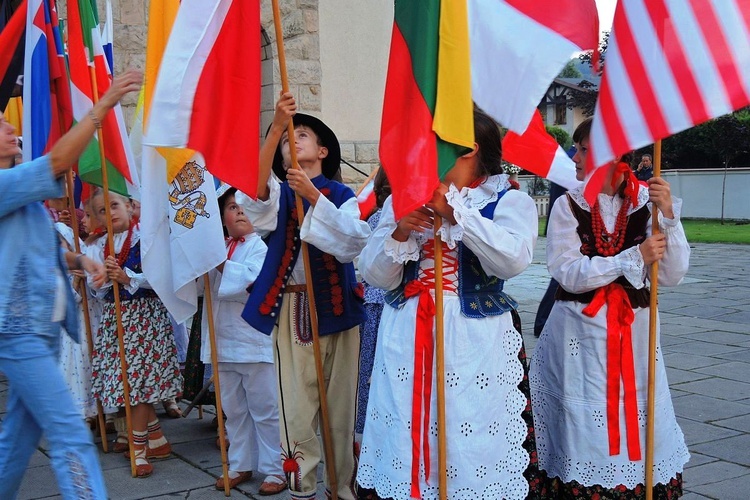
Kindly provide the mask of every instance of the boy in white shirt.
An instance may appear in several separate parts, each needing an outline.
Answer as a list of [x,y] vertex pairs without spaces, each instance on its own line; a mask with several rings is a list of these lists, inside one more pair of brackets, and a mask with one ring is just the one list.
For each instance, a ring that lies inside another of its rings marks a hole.
[[[257,278],[266,255],[267,248],[240,206],[235,201],[236,189],[230,188],[219,199],[219,207],[227,238],[227,260],[209,274],[217,345],[218,367],[223,409],[227,417],[226,426],[230,448],[228,454],[230,484],[232,488],[251,479],[253,469],[266,476],[259,492],[262,496],[276,494],[287,488],[279,458],[279,422],[277,406],[277,392],[271,338],[257,331],[242,319],[241,314],[249,294],[247,290]],[[207,316],[203,315],[202,362],[211,363]],[[217,481],[216,488],[222,491],[225,479],[222,475]]]

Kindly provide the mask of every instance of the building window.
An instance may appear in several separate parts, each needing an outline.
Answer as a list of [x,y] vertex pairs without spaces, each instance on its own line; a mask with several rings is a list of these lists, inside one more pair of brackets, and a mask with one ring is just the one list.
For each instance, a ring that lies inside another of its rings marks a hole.
[[555,103],[555,125],[565,125],[567,122],[567,106],[565,102],[561,103]]

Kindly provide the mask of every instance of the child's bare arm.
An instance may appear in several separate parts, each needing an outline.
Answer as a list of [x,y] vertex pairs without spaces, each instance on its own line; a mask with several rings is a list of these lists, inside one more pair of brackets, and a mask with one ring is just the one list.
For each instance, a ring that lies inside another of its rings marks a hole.
[[259,162],[258,197],[262,200],[267,200],[269,196],[268,181],[271,171],[276,150],[283,134],[286,130],[290,119],[296,112],[297,107],[296,102],[291,92],[282,93],[276,104],[274,119],[267,135],[261,147]]

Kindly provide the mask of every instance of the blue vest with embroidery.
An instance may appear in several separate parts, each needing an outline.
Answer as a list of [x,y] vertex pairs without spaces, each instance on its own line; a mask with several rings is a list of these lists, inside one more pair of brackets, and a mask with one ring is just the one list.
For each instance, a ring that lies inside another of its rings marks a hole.
[[[518,303],[503,291],[504,280],[486,274],[477,256],[461,242],[458,242],[458,258],[459,262],[457,292],[460,302],[461,311],[463,315],[472,318],[480,318],[502,314],[518,307]],[[385,299],[386,303],[395,308],[401,308],[407,299],[404,294],[404,288],[408,282],[418,278],[419,268],[419,261],[409,261],[405,266],[402,283],[399,287],[386,293]],[[479,214],[488,219],[492,219],[497,203],[508,190],[504,190],[498,193],[498,199],[481,209]]]
[[[268,335],[272,333],[280,310],[284,290],[295,266],[301,248],[294,192],[285,181],[281,186],[277,227],[267,238],[268,251],[259,276],[249,290],[250,294],[242,314],[243,319],[256,329]],[[361,286],[357,281],[353,263],[342,264],[334,257],[308,244],[320,335],[329,335],[347,330],[362,323],[365,317]],[[321,175],[312,179],[313,183],[337,208],[354,196],[353,191],[345,185],[328,179]],[[308,211],[309,203],[304,200],[304,211]]]

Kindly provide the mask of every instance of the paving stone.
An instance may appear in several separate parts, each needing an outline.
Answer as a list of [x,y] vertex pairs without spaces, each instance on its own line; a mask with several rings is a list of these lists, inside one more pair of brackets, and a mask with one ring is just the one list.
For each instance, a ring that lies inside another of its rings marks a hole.
[[728,314],[722,317],[722,321],[732,322],[741,324],[746,325],[750,322],[750,311],[736,311],[738,312]]
[[686,485],[692,488],[701,485],[705,485],[722,482],[728,479],[737,478],[745,475],[750,474],[750,469],[739,465],[723,462],[713,462],[691,468],[688,481],[685,481]]
[[690,449],[694,445],[740,435],[742,432],[710,424],[698,422],[689,419],[677,417],[678,422],[685,436],[686,442]]
[[747,405],[717,399],[695,394],[677,398],[673,400],[676,415],[696,421],[703,422],[707,422],[750,414],[750,410]]
[[665,353],[665,360],[668,367],[687,369],[691,370],[694,369],[701,368],[723,363],[723,360],[707,356],[696,355],[680,353]]
[[713,497],[709,497],[692,492],[687,490],[687,488],[684,488],[684,494],[681,498],[683,499],[681,500],[702,500],[706,499],[711,500],[712,498]]
[[685,465],[685,469],[687,469],[708,463],[714,462],[720,460],[715,457],[706,456],[696,452],[690,451],[690,458],[689,462]]
[[721,317],[722,320],[729,321],[727,318],[740,312],[737,308],[729,308],[719,307],[701,304],[690,304],[685,307],[670,311],[679,314],[684,311],[685,316],[700,318],[714,318]]
[[747,433],[750,433],[750,414],[746,415],[735,417],[727,419],[719,420],[712,422],[712,424],[733,429]]
[[143,479],[132,478],[129,466],[108,471],[105,477],[108,491],[111,498],[122,500],[137,500],[149,497],[211,486],[215,483],[215,478],[181,460],[176,459],[154,462],[154,472],[151,477]]
[[739,381],[746,381],[750,380],[750,363],[736,362],[725,362],[721,364],[712,366],[705,366],[696,368],[697,372]]
[[738,401],[743,399],[750,398],[750,384],[716,377],[712,377],[696,381],[683,383],[675,385],[675,388],[680,390],[712,397],[719,397],[722,399],[733,401]]
[[704,495],[709,498],[724,500],[747,500],[750,489],[750,474],[708,485],[701,485],[690,489],[695,492]]
[[675,352],[698,355],[716,357],[719,355],[734,352],[744,352],[747,357],[747,350],[740,347],[723,345],[710,342],[698,341],[687,341],[670,346],[669,352]]
[[59,491],[53,470],[50,466],[40,466],[26,471],[24,478],[19,489],[18,496],[19,499],[32,499],[43,498],[58,495]]
[[682,383],[705,379],[710,377],[710,375],[703,374],[688,370],[684,370],[667,366],[667,378],[669,382],[670,388],[675,388],[677,385]]
[[740,435],[724,439],[717,440],[696,445],[692,448],[703,454],[719,458],[725,461],[750,467],[750,435],[746,434]]

